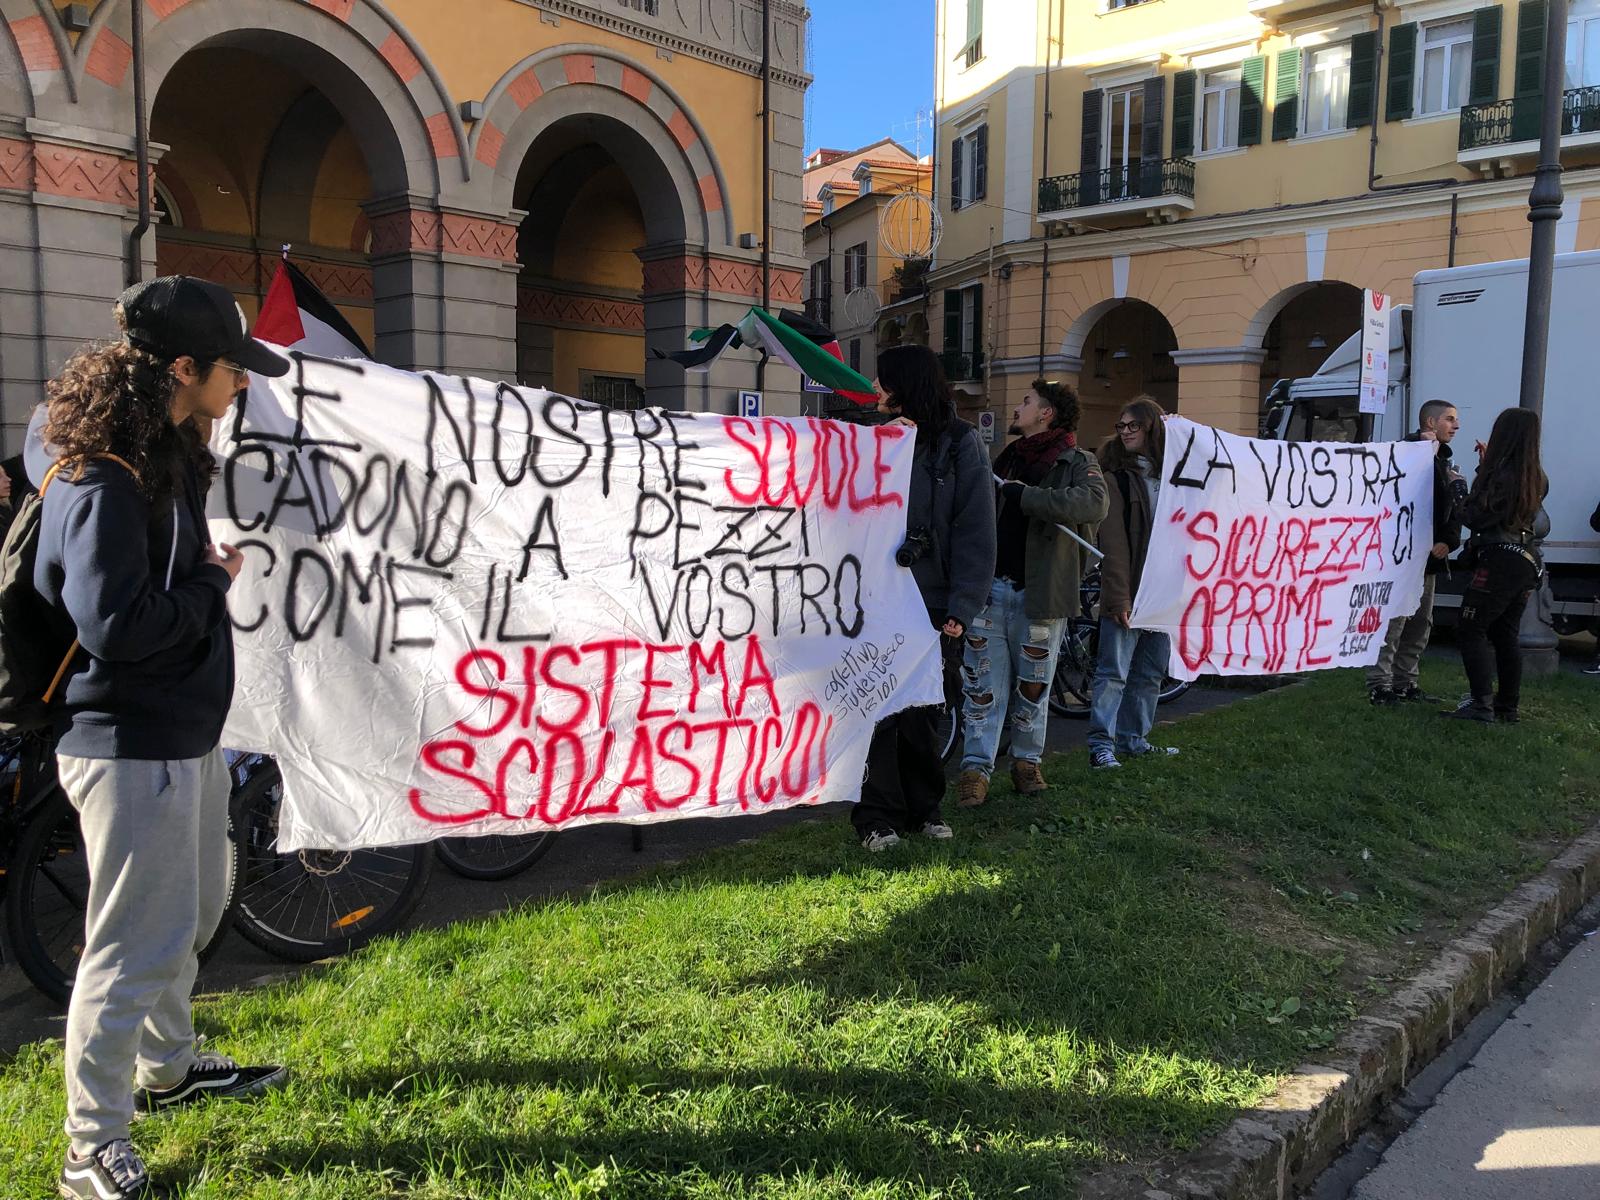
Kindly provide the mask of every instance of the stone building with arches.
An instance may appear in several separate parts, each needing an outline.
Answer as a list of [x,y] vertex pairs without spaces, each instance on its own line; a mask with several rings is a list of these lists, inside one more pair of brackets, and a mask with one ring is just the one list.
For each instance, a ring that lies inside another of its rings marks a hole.
[[[249,316],[257,309],[283,245],[387,363],[525,382],[617,405],[723,410],[756,381],[755,360],[734,356],[693,377],[650,353],[683,348],[690,330],[733,318],[768,294],[773,307],[800,305],[805,8],[788,0],[380,0],[109,0],[66,6],[47,0],[0,0],[0,410],[8,454],[45,382],[76,345],[111,332],[109,308],[129,272],[195,274],[229,285]],[[137,238],[138,202],[132,4],[141,4],[154,228]],[[770,13],[770,239],[763,263],[763,12]],[[765,372],[769,411],[799,411],[799,378],[775,364]]]
[[[947,361],[984,364],[954,382],[969,411],[1008,411],[1038,374],[1074,381],[1083,400],[1086,438],[1105,436],[1125,398],[1144,390],[1187,417],[1252,434],[1274,381],[1311,374],[1358,326],[1361,288],[1373,288],[1409,304],[1414,274],[1425,269],[1526,257],[1529,247],[1528,194],[1536,158],[1546,0],[1040,0],[1007,8],[980,0],[937,0],[935,181],[944,235],[928,280],[930,313],[967,314],[946,326]],[[1600,0],[1571,0],[1562,122],[1565,199],[1558,251],[1600,248]]]

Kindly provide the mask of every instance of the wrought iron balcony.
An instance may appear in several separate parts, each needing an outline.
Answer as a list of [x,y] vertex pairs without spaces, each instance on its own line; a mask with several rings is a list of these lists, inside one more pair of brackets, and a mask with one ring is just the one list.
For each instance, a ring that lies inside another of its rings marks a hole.
[[[1460,117],[1459,151],[1462,158],[1477,159],[1504,155],[1505,148],[1516,147],[1510,153],[1536,153],[1542,104],[1541,96],[1525,96],[1483,104],[1462,106]],[[1600,86],[1567,89],[1563,94],[1561,132],[1563,138],[1587,134],[1600,134]]]
[[941,353],[940,360],[948,380],[954,382],[967,382],[981,379],[983,370],[983,351],[979,349],[970,352],[948,351]]
[[1113,208],[1122,211],[1141,211],[1165,209],[1191,210],[1194,202],[1195,163],[1187,157],[1162,160],[1152,160],[1127,166],[1115,166],[1096,171],[1040,179],[1038,193],[1038,216],[1042,219],[1061,218],[1071,213],[1091,208]]

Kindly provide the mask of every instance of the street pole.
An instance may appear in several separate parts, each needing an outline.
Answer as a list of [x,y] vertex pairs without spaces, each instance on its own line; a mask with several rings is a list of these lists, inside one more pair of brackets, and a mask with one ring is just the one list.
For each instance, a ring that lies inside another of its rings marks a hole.
[[[1563,190],[1561,182],[1560,147],[1564,95],[1568,0],[1548,0],[1540,132],[1540,159],[1528,201],[1531,227],[1528,285],[1519,406],[1542,415],[1547,365],[1557,226],[1562,216]],[[1553,674],[1559,666],[1558,638],[1548,619],[1552,598],[1546,576],[1525,609],[1519,636],[1525,670],[1535,674]]]

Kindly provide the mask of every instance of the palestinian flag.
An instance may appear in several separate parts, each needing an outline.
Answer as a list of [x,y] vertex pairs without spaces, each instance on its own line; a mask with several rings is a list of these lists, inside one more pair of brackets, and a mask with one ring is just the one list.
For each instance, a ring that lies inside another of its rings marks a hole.
[[285,257],[281,260],[265,297],[254,327],[253,336],[266,342],[302,350],[326,358],[372,358],[370,350],[344,317],[299,268]]
[[758,307],[752,307],[737,324],[726,324],[714,330],[696,330],[691,339],[702,344],[691,350],[670,354],[657,351],[658,356],[680,363],[688,370],[705,371],[726,350],[747,346],[773,356],[812,380],[863,406],[876,404],[877,396],[871,381],[846,365],[837,340],[832,332],[799,312],[784,310],[778,318]]

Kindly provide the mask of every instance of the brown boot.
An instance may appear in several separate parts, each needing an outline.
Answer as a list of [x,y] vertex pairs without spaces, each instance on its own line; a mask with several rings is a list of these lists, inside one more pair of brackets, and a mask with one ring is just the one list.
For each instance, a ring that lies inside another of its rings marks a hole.
[[977,770],[966,770],[960,773],[958,781],[958,806],[965,808],[979,807],[986,802],[989,788],[989,778]]
[[1011,777],[1016,792],[1020,795],[1028,796],[1040,794],[1047,790],[1048,786],[1043,776],[1038,763],[1023,761],[1013,762],[1011,769]]

